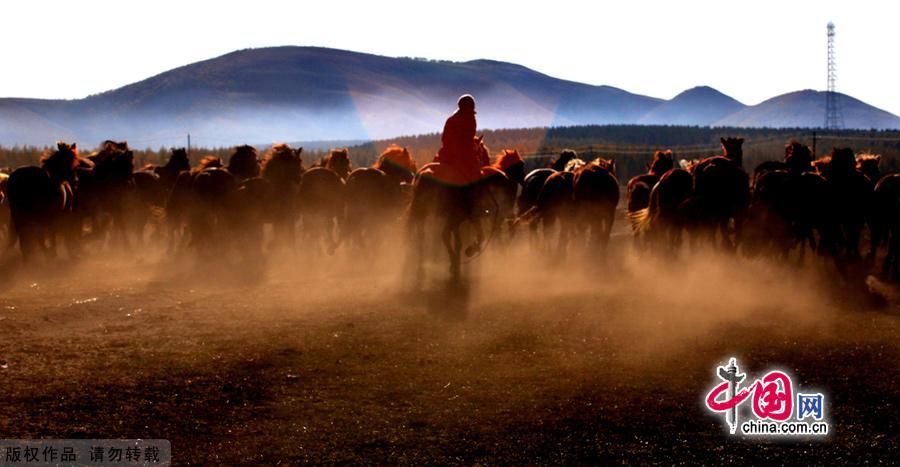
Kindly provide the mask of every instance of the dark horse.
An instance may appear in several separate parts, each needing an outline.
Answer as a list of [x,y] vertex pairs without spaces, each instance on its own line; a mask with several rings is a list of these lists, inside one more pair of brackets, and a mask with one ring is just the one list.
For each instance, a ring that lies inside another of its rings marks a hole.
[[792,249],[799,245],[798,261],[802,262],[807,245],[820,253],[832,253],[834,242],[834,226],[831,213],[831,187],[823,177],[811,171],[812,154],[810,148],[791,139],[785,147],[784,161],[765,161],[754,170],[754,180],[752,200],[747,217],[747,231],[743,248],[744,253],[751,255],[766,253],[786,258]]
[[[636,218],[640,216],[642,211],[649,208],[652,191],[663,175],[674,167],[674,158],[671,150],[656,151],[651,162],[647,164],[648,172],[634,177],[628,181],[626,191],[626,211],[629,218]],[[634,230],[634,241],[636,247],[643,247],[646,242],[646,232]]]
[[268,184],[268,208],[267,219],[273,226],[275,241],[293,247],[295,243],[295,227],[297,216],[297,200],[301,177],[304,171],[301,158],[302,148],[293,149],[288,144],[276,144],[267,153],[263,160],[262,177]]
[[873,215],[870,222],[871,238],[871,249],[870,256],[873,262],[881,242],[887,241],[888,250],[881,266],[881,273],[886,278],[896,280],[900,275],[900,174],[888,174],[879,180],[874,189],[874,203],[872,207]]
[[722,155],[708,157],[689,167],[693,177],[693,194],[684,207],[687,215],[698,232],[709,234],[715,243],[715,232],[720,233],[721,245],[727,249],[734,250],[740,242],[742,225],[750,200],[750,192],[749,175],[742,169],[743,155],[742,148],[743,138],[730,138],[720,138],[723,151]]
[[577,222],[589,236],[588,247],[591,252],[605,256],[615,218],[615,210],[620,198],[619,184],[615,174],[615,165],[613,161],[599,158],[590,163],[582,166],[575,171],[573,182],[573,190]]
[[7,193],[7,190],[9,174],[0,171],[0,240],[2,240],[4,245],[12,238],[9,205]]
[[830,211],[833,216],[836,252],[840,257],[851,260],[860,259],[859,245],[862,231],[866,223],[868,209],[874,188],[867,178],[856,169],[856,161],[852,148],[833,148],[830,157],[816,162],[816,167],[828,181],[831,188]]
[[30,261],[37,250],[41,250],[49,256],[56,256],[56,237],[61,234],[65,236],[69,256],[77,255],[77,234],[81,233],[76,228],[72,213],[74,204],[75,168],[80,164],[76,145],[59,142],[55,151],[44,155],[41,159],[41,167],[29,166],[17,169],[10,174],[7,189],[13,233],[18,237],[21,252],[25,261]]
[[476,239],[474,243],[465,249],[469,257],[480,251],[484,238],[482,226],[483,217],[491,217],[499,219],[499,212],[494,194],[484,181],[505,174],[501,171],[487,167],[490,163],[487,150],[483,142],[483,137],[476,137],[473,141],[473,152],[479,156],[479,163],[482,167],[480,179],[471,180],[460,170],[446,163],[434,162],[425,165],[417,173],[414,179],[413,196],[408,213],[408,230],[413,245],[412,256],[416,258],[414,262],[416,278],[421,280],[424,266],[426,240],[425,236],[428,219],[433,217],[439,221],[442,240],[449,258],[449,271],[452,279],[457,280],[461,277],[462,235],[463,224],[468,221],[474,227]]
[[93,236],[104,237],[109,232],[111,241],[115,241],[121,246],[128,247],[125,200],[133,186],[133,174],[134,170],[133,155],[126,142],[118,142],[107,140],[101,145],[100,150],[88,157],[92,164],[92,168],[79,167],[77,171],[78,177],[78,188],[76,194],[76,206],[79,216],[90,221]]
[[371,245],[379,242],[385,228],[399,218],[406,203],[404,186],[412,181],[417,167],[406,148],[390,144],[371,167],[363,167],[352,170],[346,180],[346,208],[341,226],[341,239],[350,243],[361,251],[367,251]]
[[335,232],[338,228],[343,215],[345,203],[345,187],[344,182],[336,172],[329,168],[320,166],[311,168],[303,173],[300,184],[299,191],[300,212],[302,219],[303,233],[305,240],[313,242],[314,251],[319,251],[320,246],[324,246],[326,252],[331,255],[339,245]]

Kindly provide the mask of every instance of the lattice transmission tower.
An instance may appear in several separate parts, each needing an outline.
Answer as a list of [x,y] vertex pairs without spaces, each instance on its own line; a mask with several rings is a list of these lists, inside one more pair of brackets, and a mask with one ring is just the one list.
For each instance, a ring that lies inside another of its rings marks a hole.
[[827,86],[826,95],[825,128],[831,130],[837,130],[842,129],[844,125],[842,112],[838,93],[836,91],[836,70],[834,41],[835,37],[835,25],[830,21],[827,26]]

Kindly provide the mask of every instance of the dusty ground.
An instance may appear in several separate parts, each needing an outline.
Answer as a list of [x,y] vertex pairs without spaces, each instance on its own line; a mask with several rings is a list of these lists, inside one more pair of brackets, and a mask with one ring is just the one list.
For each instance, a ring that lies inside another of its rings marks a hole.
[[[302,462],[411,463],[678,463],[885,463],[896,462],[900,436],[900,316],[892,305],[875,310],[854,304],[839,287],[809,272],[752,261],[706,255],[662,265],[631,257],[614,257],[606,266],[560,268],[534,258],[486,256],[469,265],[467,283],[453,286],[433,280],[420,292],[411,291],[387,258],[366,260],[355,254],[315,261],[286,255],[259,271],[175,263],[143,253],[116,260],[88,260],[69,270],[26,271],[12,258],[6,258],[0,304],[0,432],[4,438],[169,438],[177,464],[290,464]],[[768,441],[727,436],[722,417],[707,413],[701,401],[715,381],[714,369],[731,355],[754,377],[774,367],[790,370],[799,386],[824,390],[833,433],[823,440]]]

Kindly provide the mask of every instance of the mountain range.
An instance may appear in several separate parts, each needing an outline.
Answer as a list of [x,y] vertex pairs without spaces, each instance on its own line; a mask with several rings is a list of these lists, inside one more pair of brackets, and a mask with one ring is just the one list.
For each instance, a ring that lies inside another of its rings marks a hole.
[[[48,144],[60,139],[95,144],[105,139],[126,139],[138,147],[168,145],[191,133],[196,144],[209,146],[306,140],[362,140],[441,131],[444,120],[455,108],[456,97],[466,92],[476,95],[480,128],[511,128],[600,124],[653,124],[756,127],[819,127],[824,120],[825,92],[805,90],[777,96],[750,107],[706,85],[692,88],[668,100],[633,93],[610,86],[598,86],[558,79],[516,64],[487,60],[461,62],[389,57],[324,48],[291,46],[241,50],[208,60],[186,65],[120,88],[74,100],[0,98],[0,144]],[[846,128],[900,129],[900,117],[839,93]]]

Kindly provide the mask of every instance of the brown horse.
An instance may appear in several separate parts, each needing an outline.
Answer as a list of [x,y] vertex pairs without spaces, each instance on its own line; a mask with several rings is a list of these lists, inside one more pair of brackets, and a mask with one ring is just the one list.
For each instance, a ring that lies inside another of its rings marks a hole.
[[[518,217],[516,223],[527,213],[532,212],[537,209],[537,202],[544,185],[549,177],[558,172],[551,168],[540,168],[531,171],[524,178],[521,192],[516,202],[517,212]],[[531,222],[528,224],[529,230],[529,237],[532,247],[537,247],[539,243],[539,230],[542,225],[538,222]]]
[[339,148],[330,150],[329,154],[323,157],[311,167],[321,167],[330,169],[337,174],[342,180],[346,180],[353,168],[349,158],[349,151],[345,148]]
[[340,222],[343,218],[345,206],[345,184],[342,178],[333,170],[326,167],[313,167],[302,174],[299,190],[299,212],[302,218],[303,232],[304,238],[312,243],[315,251],[323,247],[328,254],[333,254],[339,244],[338,239]]
[[735,250],[740,241],[743,219],[750,202],[750,189],[749,176],[742,168],[742,150],[743,138],[730,138],[720,138],[723,151],[722,155],[707,157],[689,168],[693,177],[693,194],[685,207],[687,216],[692,218],[691,222],[695,227],[695,233],[708,235],[716,244],[715,237],[717,231],[720,235],[721,246],[729,250]]
[[7,190],[9,174],[0,171],[0,243],[5,244],[12,238],[11,231],[12,226],[10,220],[9,202],[8,201]]
[[[651,162],[647,164],[648,172],[634,177],[629,180],[626,187],[626,215],[630,218],[635,218],[639,216],[641,211],[649,207],[652,190],[663,175],[674,167],[674,157],[671,150],[659,150],[654,153]],[[634,243],[636,247],[643,247],[646,239],[645,232],[634,228]]]
[[421,281],[424,272],[426,237],[426,225],[431,217],[439,222],[442,241],[449,259],[449,270],[452,281],[461,278],[463,234],[463,224],[467,222],[475,229],[475,242],[465,249],[468,256],[476,255],[484,245],[483,218],[499,219],[496,199],[492,189],[494,177],[505,176],[502,171],[489,167],[489,154],[481,136],[473,139],[473,153],[477,155],[482,168],[480,179],[469,180],[464,172],[447,163],[433,162],[425,165],[417,173],[413,182],[413,195],[408,213],[407,228],[413,246],[409,259],[415,270],[415,277]]
[[301,158],[302,148],[293,149],[288,144],[275,144],[265,154],[262,166],[262,179],[266,181],[268,186],[268,195],[266,200],[267,220],[272,223],[276,243],[281,243],[293,247],[295,243],[295,230],[300,181],[304,171]]
[[605,256],[615,218],[615,210],[620,198],[619,184],[615,174],[615,161],[598,158],[590,163],[582,166],[574,172],[573,185],[573,192],[576,211],[577,221],[589,237],[588,245],[591,252]]
[[881,273],[885,278],[896,280],[900,277],[900,174],[888,174],[879,180],[874,189],[872,212],[870,219],[871,249],[869,256],[870,261],[874,261],[881,243],[887,241],[888,249],[881,266]]
[[75,168],[79,165],[79,155],[75,144],[70,145],[59,141],[55,150],[44,155],[41,159],[41,167],[29,166],[17,169],[10,174],[7,183],[7,190],[12,228],[11,232],[18,238],[21,252],[25,261],[31,261],[37,251],[41,251],[51,258],[56,257],[56,239],[61,234],[66,240],[67,251],[70,257],[78,256],[78,234],[76,218],[72,214],[74,203]]
[[[522,198],[534,198],[533,202],[520,200],[520,204],[533,204],[530,208],[519,215],[517,222],[527,222],[532,228],[532,243],[540,247],[539,237],[543,237],[543,243],[552,257],[561,262],[565,258],[570,238],[577,226],[576,218],[575,189],[574,181],[576,171],[587,164],[581,159],[576,157],[568,159],[562,172],[551,169],[542,169],[534,171],[527,176]],[[551,246],[554,235],[556,246]]]
[[689,172],[680,168],[673,168],[664,173],[651,190],[649,204],[647,208],[636,211],[630,214],[632,225],[636,235],[646,235],[647,245],[663,254],[674,255],[680,250],[683,232],[688,225],[685,213],[685,204],[691,196],[693,191],[693,178]]
[[846,259],[855,260],[860,257],[859,244],[862,231],[866,223],[867,209],[870,203],[874,188],[866,177],[856,169],[856,159],[851,148],[833,148],[830,157],[816,161],[815,165],[819,173],[829,182],[832,191],[830,210],[834,220],[836,248],[836,253]]
[[810,148],[792,139],[785,147],[784,161],[777,164],[764,162],[755,171],[755,179],[751,206],[748,212],[748,232],[744,248],[745,253],[752,254],[767,250],[786,259],[791,250],[799,246],[798,261],[802,263],[807,246],[821,254],[832,255],[835,247],[835,227],[832,209],[832,186],[823,176],[812,172],[812,153]]
[[133,188],[134,157],[126,142],[119,142],[108,140],[101,145],[100,149],[88,157],[93,167],[82,166],[78,168],[78,183],[76,193],[76,208],[78,215],[90,223],[92,235],[127,248],[129,244],[126,213],[127,209],[126,201]]
[[664,151],[656,151],[653,156],[651,162],[647,164],[648,172],[645,174],[638,175],[630,179],[627,185],[627,212],[632,213],[648,207],[650,199],[650,193],[655,185],[663,174],[674,167],[674,158],[671,150]]
[[346,240],[361,251],[375,251],[371,247],[379,243],[385,229],[400,217],[404,207],[408,202],[405,189],[412,180],[417,166],[406,148],[390,144],[371,167],[353,169],[346,180],[346,209],[341,228],[341,239]]
[[197,175],[206,169],[223,168],[224,164],[221,159],[215,156],[209,155],[202,159],[197,167],[188,172],[180,172],[165,202],[165,221],[168,234],[168,253],[175,253],[182,247],[187,245],[190,234],[191,219],[194,209],[193,183]]
[[382,153],[373,165],[372,168],[376,169],[381,171],[396,184],[411,183],[417,170],[416,162],[411,156],[407,148],[391,144]]

